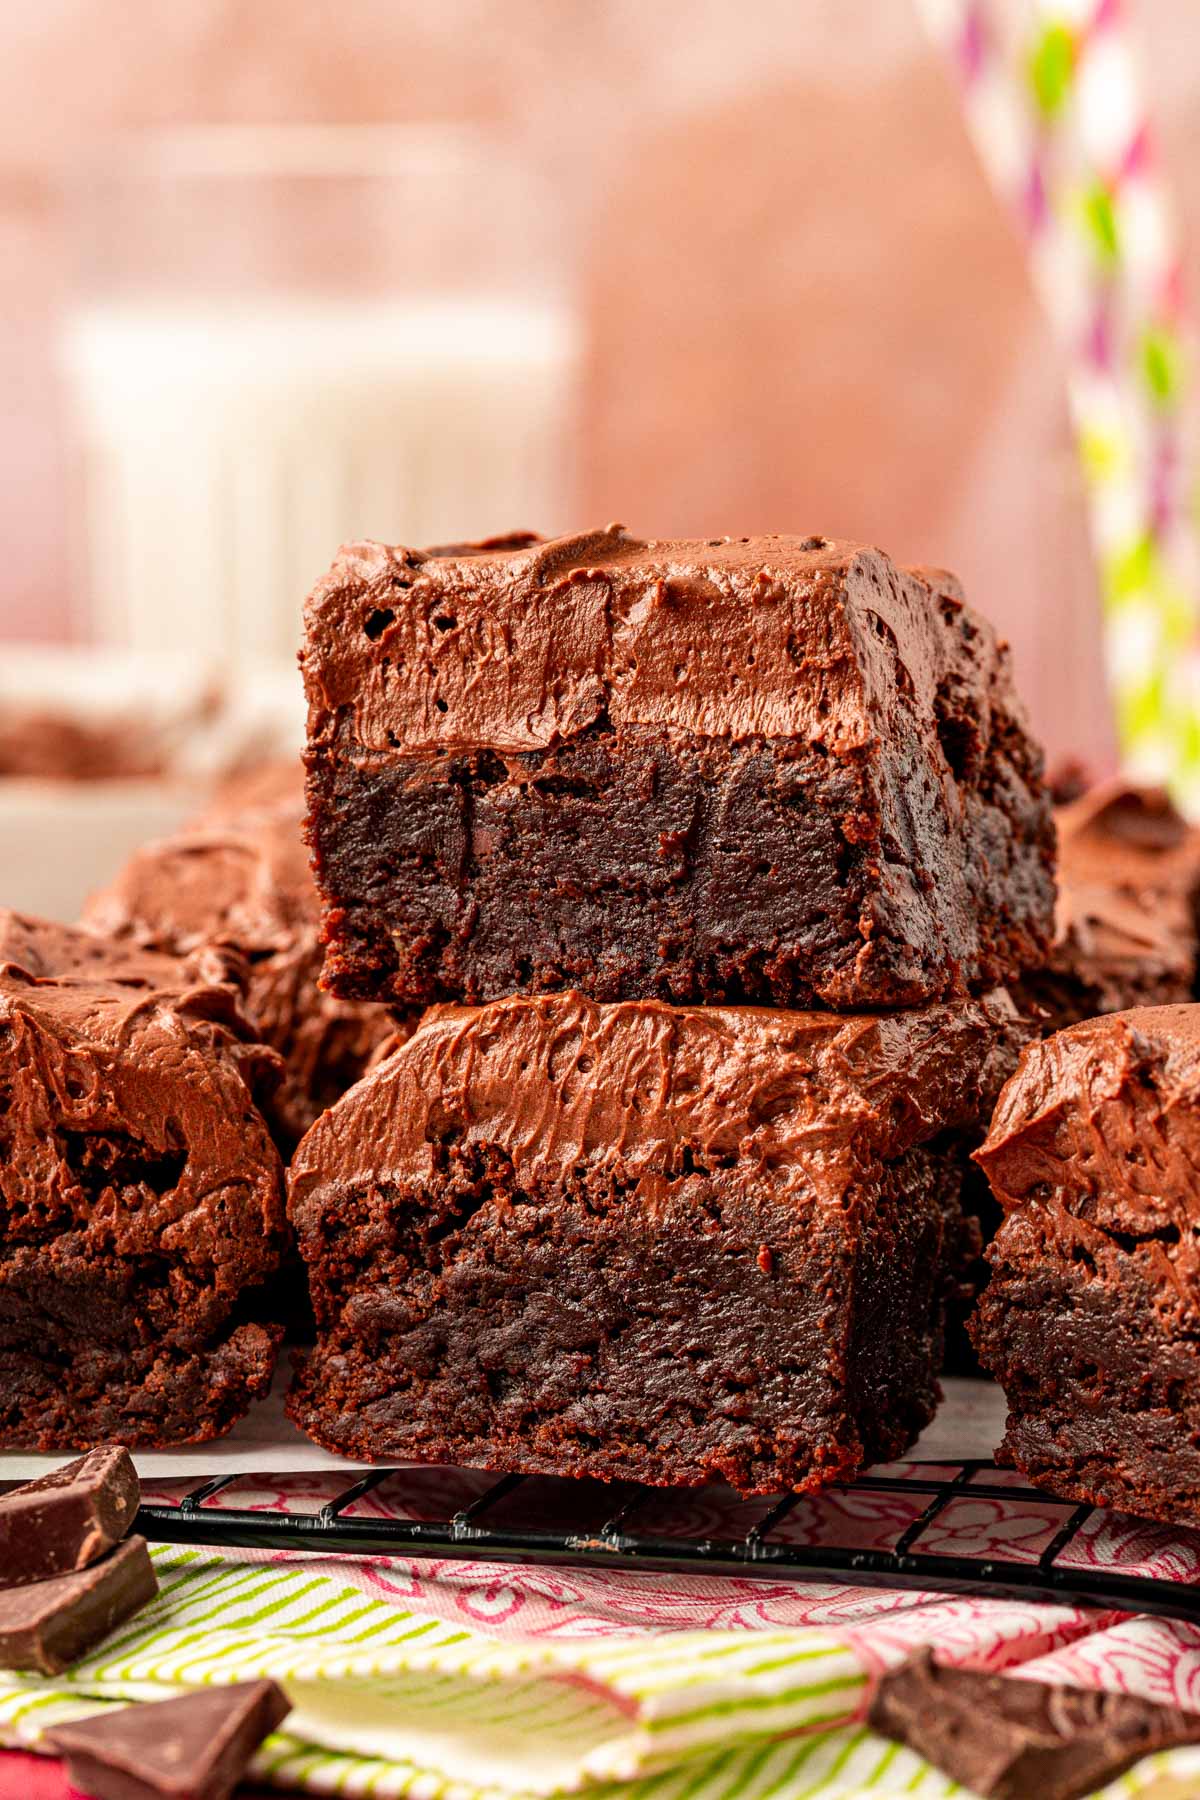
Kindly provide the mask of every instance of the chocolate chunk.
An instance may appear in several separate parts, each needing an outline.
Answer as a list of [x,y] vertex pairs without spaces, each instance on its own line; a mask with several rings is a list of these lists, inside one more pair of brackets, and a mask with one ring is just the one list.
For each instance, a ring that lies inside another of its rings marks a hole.
[[1081,1800],[1152,1752],[1200,1741],[1200,1715],[1131,1696],[1047,1684],[938,1665],[926,1648],[881,1679],[870,1709],[869,1724],[874,1731],[904,1743],[955,1780],[991,1800]]
[[0,1589],[26,1584],[87,1567],[122,1541],[132,1525],[141,1497],[137,1474],[128,1452],[119,1445],[96,1448],[80,1459],[0,1496]]
[[56,1674],[64,1670],[156,1595],[157,1583],[144,1537],[134,1536],[88,1568],[0,1592],[0,1668]]
[[113,1709],[47,1732],[46,1743],[67,1760],[67,1773],[72,1784],[98,1800],[227,1800],[258,1746],[291,1710],[283,1692],[273,1681],[263,1680],[192,1692],[178,1699]]

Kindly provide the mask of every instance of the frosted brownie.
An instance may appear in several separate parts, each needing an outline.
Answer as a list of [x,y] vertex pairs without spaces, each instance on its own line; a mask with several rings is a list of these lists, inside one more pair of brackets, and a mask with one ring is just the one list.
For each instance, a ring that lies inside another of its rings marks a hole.
[[1200,1006],[1182,1005],[1125,1012],[1082,1022],[1029,1048],[1002,1095],[979,1158],[1005,1215],[988,1254],[993,1272],[972,1327],[980,1359],[1004,1386],[1009,1408],[1004,1454],[1036,1483],[1059,1495],[1168,1521],[1200,1522],[1200,1187]]
[[641,542],[614,528],[587,535],[442,555],[365,543],[347,546],[309,600],[302,663],[308,700],[308,830],[324,912],[327,986],[342,996],[416,1004],[575,988],[603,1000],[644,997],[857,1009],[915,1004],[989,985],[1043,959],[1053,924],[1053,833],[1040,762],[1011,683],[1006,649],[964,604],[952,576],[897,568],[877,549],[801,537]]
[[1044,967],[1027,973],[1019,985],[1019,999],[1055,1030],[1103,1013],[1188,1001],[1194,994],[1198,961],[1197,898],[1200,893],[1200,834],[1184,820],[1163,791],[1115,779],[1092,789],[1057,811],[1059,885],[1054,942]]
[[1017,1013],[1003,994],[870,1017],[628,1002],[605,1006],[568,993],[432,1011],[411,1039],[318,1120],[292,1161],[289,1209],[310,1278],[318,1341],[301,1359],[288,1408],[316,1441],[345,1456],[687,1485],[724,1479],[750,1494],[848,1480],[863,1463],[900,1455],[933,1414],[945,1289],[962,1249],[955,1133],[985,1118],[1011,1060]]
[[231,987],[194,980],[172,960],[109,945],[89,934],[0,914],[0,1445],[44,1450],[82,1448],[107,1438],[132,1446],[202,1441],[226,1431],[270,1385],[280,1330],[259,1320],[258,1291],[276,1275],[287,1237],[279,1156],[252,1095],[278,1081],[278,1059],[258,1042]]
[[319,909],[302,835],[301,773],[298,764],[289,776],[274,767],[254,786],[228,789],[201,825],[147,845],[133,855],[111,885],[91,898],[84,914],[85,925],[128,944],[177,954],[225,948],[244,959],[246,1009],[260,1033],[284,1058],[284,1078],[268,1112],[286,1155],[324,1107],[356,1080],[376,1052],[399,1028],[387,1008],[338,1001],[318,989],[322,961]]

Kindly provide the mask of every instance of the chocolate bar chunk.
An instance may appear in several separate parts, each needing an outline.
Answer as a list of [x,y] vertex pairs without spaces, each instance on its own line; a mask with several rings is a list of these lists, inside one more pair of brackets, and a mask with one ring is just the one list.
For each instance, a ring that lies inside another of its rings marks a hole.
[[134,1536],[88,1568],[0,1592],[0,1668],[55,1674],[62,1672],[156,1594],[157,1583],[144,1537]]
[[138,1508],[140,1489],[137,1474],[128,1452],[119,1445],[99,1447],[76,1461],[0,1496],[0,1589],[26,1584],[87,1567],[122,1541],[130,1529]]
[[938,1665],[926,1648],[881,1679],[869,1712],[869,1724],[874,1731],[905,1744],[956,1781],[992,1800],[1081,1800],[1152,1752],[1200,1741],[1200,1715],[1132,1696],[1060,1686]]
[[66,1759],[70,1783],[99,1800],[225,1800],[233,1791],[260,1742],[285,1719],[290,1707],[284,1693],[272,1680],[264,1680],[193,1692],[177,1699],[115,1709],[48,1731],[45,1742]]

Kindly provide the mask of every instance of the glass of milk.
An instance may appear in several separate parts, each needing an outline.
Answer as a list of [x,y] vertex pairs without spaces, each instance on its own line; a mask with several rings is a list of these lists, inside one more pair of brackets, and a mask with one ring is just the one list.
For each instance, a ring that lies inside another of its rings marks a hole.
[[572,432],[579,343],[561,230],[534,169],[510,148],[465,128],[235,127],[156,134],[126,143],[73,184],[78,294],[63,320],[62,357],[79,456],[78,574],[87,636],[119,649],[188,652],[218,665],[292,658],[299,642],[302,600],[343,541],[366,536],[419,547],[525,529],[553,532],[573,524]]

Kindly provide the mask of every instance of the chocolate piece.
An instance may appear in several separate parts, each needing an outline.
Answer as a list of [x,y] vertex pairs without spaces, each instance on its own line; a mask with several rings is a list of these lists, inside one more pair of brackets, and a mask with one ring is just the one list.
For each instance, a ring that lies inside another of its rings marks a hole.
[[122,1541],[132,1525],[139,1505],[140,1485],[132,1460],[121,1445],[99,1447],[77,1461],[0,1495],[0,1588],[38,1581],[89,1565]]
[[186,956],[203,948],[237,952],[248,965],[245,1008],[264,1040],[278,1050],[285,1062],[285,1079],[267,1108],[285,1155],[324,1108],[357,1079],[379,1049],[401,1029],[386,1008],[335,1000],[318,989],[322,960],[318,904],[301,832],[302,800],[298,768],[286,779],[277,771],[250,793],[229,794],[214,804],[235,822],[214,824],[147,845],[133,856],[110,888],[92,897],[83,915],[87,926],[128,944]]
[[867,1719],[872,1730],[905,1744],[954,1780],[989,1800],[1082,1800],[1153,1752],[1200,1742],[1200,1715],[1128,1695],[1056,1685],[940,1665],[926,1648],[880,1679]]
[[99,1800],[228,1800],[259,1745],[286,1718],[291,1706],[275,1682],[263,1680],[197,1690],[179,1698],[117,1708],[47,1731],[44,1742],[66,1760],[70,1783]]
[[1010,1409],[1003,1454],[1038,1484],[1059,1495],[1168,1521],[1200,1522],[1200,1109],[1200,1006],[1183,1005],[1128,1012],[1086,1021],[1027,1049],[999,1101],[988,1137],[977,1155],[1005,1215],[988,1255],[993,1272],[972,1329],[980,1359],[1004,1386]]
[[251,1091],[278,1067],[274,1054],[257,1042],[230,987],[199,984],[158,985],[114,971],[38,974],[60,956],[63,930],[24,920],[19,927],[31,943],[19,961],[0,959],[0,1444],[46,1450],[84,1448],[106,1438],[133,1445],[202,1441],[228,1429],[270,1384],[279,1330],[255,1320],[252,1291],[275,1276],[287,1238],[279,1158]]
[[325,911],[326,984],[342,996],[414,1004],[576,988],[604,1001],[634,997],[854,1008],[909,1005],[995,981],[1043,959],[1051,932],[1053,839],[1040,762],[1011,686],[1007,654],[944,573],[900,571],[879,551],[813,537],[641,543],[614,529],[517,548],[438,557],[365,543],[346,547],[308,602],[302,662],[308,699],[309,835]]
[[288,1397],[291,1417],[319,1442],[345,1455],[680,1485],[723,1479],[750,1494],[849,1480],[863,1463],[901,1455],[934,1411],[944,1286],[961,1247],[957,1189],[961,1166],[945,1135],[986,1117],[1021,1026],[1006,995],[870,1017],[622,1003],[605,1007],[571,993],[431,1012],[412,1038],[317,1122],[292,1162],[289,1208],[310,1278],[319,1336]]
[[89,1567],[44,1580],[0,1591],[0,1668],[59,1674],[104,1639],[114,1628],[146,1604],[158,1590],[145,1539],[134,1535]]

